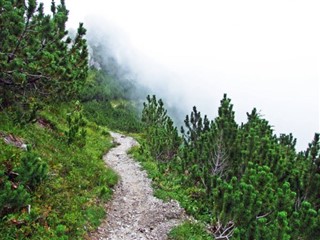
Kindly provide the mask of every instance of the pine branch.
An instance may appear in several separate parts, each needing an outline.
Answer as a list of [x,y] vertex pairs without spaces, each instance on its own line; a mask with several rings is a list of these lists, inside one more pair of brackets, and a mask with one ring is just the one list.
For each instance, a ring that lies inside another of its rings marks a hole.
[[229,221],[225,226],[222,225],[219,220],[218,221],[215,227],[217,229],[214,231],[214,235],[215,239],[225,239],[229,240],[232,236],[234,232],[234,229],[235,225],[233,221]]

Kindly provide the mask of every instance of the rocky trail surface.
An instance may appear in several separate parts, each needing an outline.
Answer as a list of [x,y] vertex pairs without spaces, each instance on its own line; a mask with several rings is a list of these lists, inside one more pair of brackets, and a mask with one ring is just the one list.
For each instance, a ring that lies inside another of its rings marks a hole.
[[119,145],[111,150],[104,156],[104,160],[108,166],[114,169],[119,175],[121,179],[115,189],[113,200],[107,205],[107,218],[92,236],[91,240],[165,240],[169,231],[175,226],[179,224],[187,218],[184,211],[176,201],[165,202],[153,196],[153,191],[151,187],[151,180],[147,178],[147,173],[141,169],[139,163],[135,161],[126,154],[128,150],[137,143],[133,138],[121,135],[122,134],[112,133],[112,136]]

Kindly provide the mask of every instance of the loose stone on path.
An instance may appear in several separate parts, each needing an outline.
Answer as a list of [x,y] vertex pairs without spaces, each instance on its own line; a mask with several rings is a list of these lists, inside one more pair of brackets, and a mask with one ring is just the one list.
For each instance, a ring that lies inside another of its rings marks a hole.
[[173,227],[178,225],[188,218],[185,213],[176,201],[165,202],[153,196],[153,191],[151,187],[151,180],[147,178],[147,173],[141,169],[140,164],[127,155],[127,151],[138,143],[132,138],[116,133],[110,133],[115,141],[121,145],[112,149],[104,156],[104,160],[108,166],[115,170],[119,175],[121,179],[114,192],[113,200],[108,204],[107,213],[107,217],[97,231],[92,236],[91,240],[163,240],[167,239],[167,234]]

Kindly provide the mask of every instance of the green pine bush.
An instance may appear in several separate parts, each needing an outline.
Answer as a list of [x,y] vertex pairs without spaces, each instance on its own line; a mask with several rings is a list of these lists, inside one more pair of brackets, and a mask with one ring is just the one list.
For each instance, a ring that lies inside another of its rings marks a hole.
[[22,185],[17,186],[17,185],[8,179],[2,171],[0,174],[1,183],[0,181],[0,216],[3,217],[8,214],[12,213],[21,209],[22,208],[28,206],[26,205],[30,203],[30,195],[26,188]]
[[48,167],[47,163],[42,160],[38,155],[31,152],[27,152],[24,157],[21,158],[21,162],[17,169],[16,170],[19,175],[16,179],[20,182],[19,183],[25,186],[32,191],[45,180],[47,179],[48,173]]
[[[225,94],[218,110],[218,116],[211,122],[206,116],[202,117],[194,106],[190,116],[186,116],[185,125],[182,129],[182,139],[165,131],[169,118],[161,100],[157,101],[155,96],[147,98],[142,114],[143,118],[145,138],[138,153],[144,155],[141,159],[148,159],[149,164],[143,163],[146,167],[153,161],[158,163],[154,180],[156,184],[156,194],[165,199],[169,196],[178,199],[189,213],[211,225],[211,236],[216,239],[317,239],[320,234],[320,206],[319,202],[320,190],[319,186],[320,172],[320,135],[316,133],[313,141],[305,152],[297,153],[295,149],[296,141],[291,134],[276,136],[268,121],[261,117],[255,108],[247,116],[247,122],[238,125],[235,121],[235,114],[230,100]],[[167,157],[165,162],[160,160],[165,149],[176,149],[175,154]]]

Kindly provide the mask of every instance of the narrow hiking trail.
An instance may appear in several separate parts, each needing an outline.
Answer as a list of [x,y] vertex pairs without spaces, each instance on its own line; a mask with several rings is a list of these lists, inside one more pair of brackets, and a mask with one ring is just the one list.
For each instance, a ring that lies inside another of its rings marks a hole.
[[107,206],[107,217],[99,228],[92,236],[91,240],[146,240],[162,240],[167,239],[167,233],[175,226],[179,224],[187,218],[184,211],[175,200],[166,203],[161,200],[154,197],[151,185],[151,180],[147,177],[147,173],[141,169],[139,163],[135,161],[126,154],[128,150],[138,143],[132,138],[116,133],[111,133],[112,136],[119,145],[111,150],[104,156],[104,160],[108,166],[115,170],[119,175],[121,179],[116,187],[112,201]]

